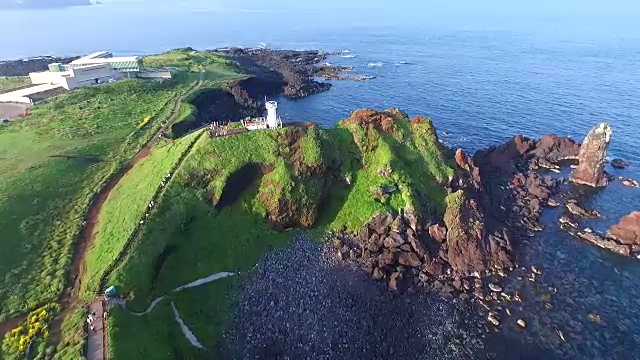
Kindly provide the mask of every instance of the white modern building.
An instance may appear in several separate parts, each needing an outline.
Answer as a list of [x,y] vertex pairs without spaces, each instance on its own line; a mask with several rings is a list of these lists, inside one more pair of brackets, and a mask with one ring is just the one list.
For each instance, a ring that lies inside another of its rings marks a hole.
[[31,81],[34,86],[9,93],[0,94],[0,102],[9,102],[32,103],[34,95],[58,88],[69,90],[133,77],[158,79],[171,78],[171,72],[165,69],[144,69],[141,56],[115,57],[109,52],[101,51],[77,59],[68,64],[55,63],[49,64],[49,71],[33,72],[29,74]]
[[30,73],[29,75],[33,84],[56,84],[68,90],[117,80],[126,77],[135,77],[137,73],[143,70],[142,61],[141,57],[136,56],[128,57],[113,57],[111,53],[107,52],[96,52],[73,61],[69,64],[54,63],[49,65],[48,71]]

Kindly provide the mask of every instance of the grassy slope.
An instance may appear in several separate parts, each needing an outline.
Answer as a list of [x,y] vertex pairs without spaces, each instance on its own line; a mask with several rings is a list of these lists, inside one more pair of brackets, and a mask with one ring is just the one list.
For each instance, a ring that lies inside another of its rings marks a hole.
[[[346,160],[341,170],[342,174],[350,179],[353,185],[350,189],[339,189],[329,205],[330,211],[322,221],[332,229],[346,228],[351,231],[356,231],[374,214],[382,210],[397,211],[408,206],[421,210],[443,212],[445,208],[445,193],[440,184],[453,176],[453,170],[437,147],[437,140],[430,136],[432,124],[428,119],[423,123],[409,123],[406,118],[396,122],[396,131],[393,135],[369,128],[362,125],[343,122],[337,128],[329,130],[330,136],[334,141],[338,153],[350,154],[360,161]],[[378,188],[382,185],[390,185],[399,189],[378,202],[372,195],[372,189]],[[391,169],[391,175],[387,178],[378,174],[379,169]]]
[[[130,306],[137,311],[143,311],[154,298],[166,294],[174,301],[186,323],[208,349],[224,348],[221,335],[232,313],[237,280],[228,279],[176,294],[170,294],[171,289],[216,272],[249,270],[264,252],[287,241],[291,234],[271,231],[264,220],[266,207],[260,194],[267,194],[276,202],[280,199],[293,199],[297,202],[304,202],[318,193],[314,182],[297,179],[289,159],[296,157],[283,148],[282,136],[287,129],[268,132],[255,132],[224,139],[202,139],[176,175],[144,232],[122,267],[116,270],[112,282],[135,296]],[[344,124],[330,130],[309,129],[298,145],[303,162],[311,167],[324,163],[352,180],[350,189],[337,184],[331,188],[331,198],[318,222],[319,227],[356,229],[377,211],[407,206],[428,207],[441,212],[445,205],[445,195],[438,183],[452,175],[452,170],[437,148],[430,121],[413,124],[404,119],[398,122],[396,134],[386,134],[367,130],[360,124]],[[211,354],[180,345],[184,340],[181,334],[176,335],[175,324],[166,310],[159,310],[135,320],[124,312],[114,319],[115,327],[110,332],[112,353],[128,358],[160,359],[187,355],[191,358],[207,357]],[[248,191],[231,207],[215,211],[211,205],[218,201],[230,175],[247,163],[263,163],[275,169]],[[384,202],[374,201],[370,189],[383,183],[394,183],[401,189]],[[377,171],[388,166],[393,169],[390,179],[382,178]],[[130,337],[139,334],[142,340],[131,346]]]
[[[32,115],[21,122],[0,127],[0,210],[0,228],[4,229],[0,248],[0,274],[2,281],[0,292],[0,314],[21,312],[55,298],[63,288],[65,270],[70,260],[72,243],[81,226],[84,209],[104,178],[113,171],[143,143],[161,122],[155,119],[143,129],[137,129],[142,118],[160,113],[167,102],[176,96],[182,88],[169,83],[143,82],[135,80],[124,81],[79,90],[32,108]],[[106,160],[100,162],[52,157],[58,155],[83,156]]]
[[31,83],[29,76],[7,77],[0,77],[0,93],[6,91],[10,91],[10,90],[20,86],[27,85]]
[[177,49],[161,54],[148,56],[143,59],[145,66],[154,67],[166,67],[186,72],[194,80],[198,80],[200,71],[205,71],[203,80],[216,81],[223,79],[228,79],[237,78],[241,70],[235,62],[230,61],[223,55],[211,52],[199,52],[186,49]]
[[152,150],[152,155],[138,163],[118,184],[103,206],[100,214],[93,248],[89,250],[87,257],[87,266],[82,285],[81,294],[89,299],[95,296],[102,275],[112,263],[124,247],[140,220],[148,209],[148,204],[152,199],[165,175],[172,170],[183,154],[202,133],[194,133],[175,142],[161,144]]

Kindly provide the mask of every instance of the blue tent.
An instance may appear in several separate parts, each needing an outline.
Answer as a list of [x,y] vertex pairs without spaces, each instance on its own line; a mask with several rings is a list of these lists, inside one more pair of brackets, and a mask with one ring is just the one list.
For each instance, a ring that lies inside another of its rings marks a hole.
[[105,294],[105,296],[108,298],[115,298],[117,295],[117,290],[115,286],[110,286],[106,289]]

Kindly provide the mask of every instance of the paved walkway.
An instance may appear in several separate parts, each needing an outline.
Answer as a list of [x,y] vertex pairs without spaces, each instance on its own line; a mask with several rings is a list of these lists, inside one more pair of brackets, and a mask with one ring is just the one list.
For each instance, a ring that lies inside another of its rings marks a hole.
[[98,300],[89,305],[89,313],[94,312],[96,313],[94,324],[95,331],[88,330],[87,359],[90,360],[105,360],[105,351],[106,353],[105,344],[105,324],[103,316],[103,308],[102,301]]

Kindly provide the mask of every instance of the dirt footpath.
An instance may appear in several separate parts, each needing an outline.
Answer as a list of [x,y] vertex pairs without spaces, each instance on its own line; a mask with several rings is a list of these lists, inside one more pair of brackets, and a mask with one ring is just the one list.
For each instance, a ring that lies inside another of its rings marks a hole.
[[4,120],[12,118],[18,116],[23,113],[27,106],[23,104],[11,103],[0,103],[0,120]]

